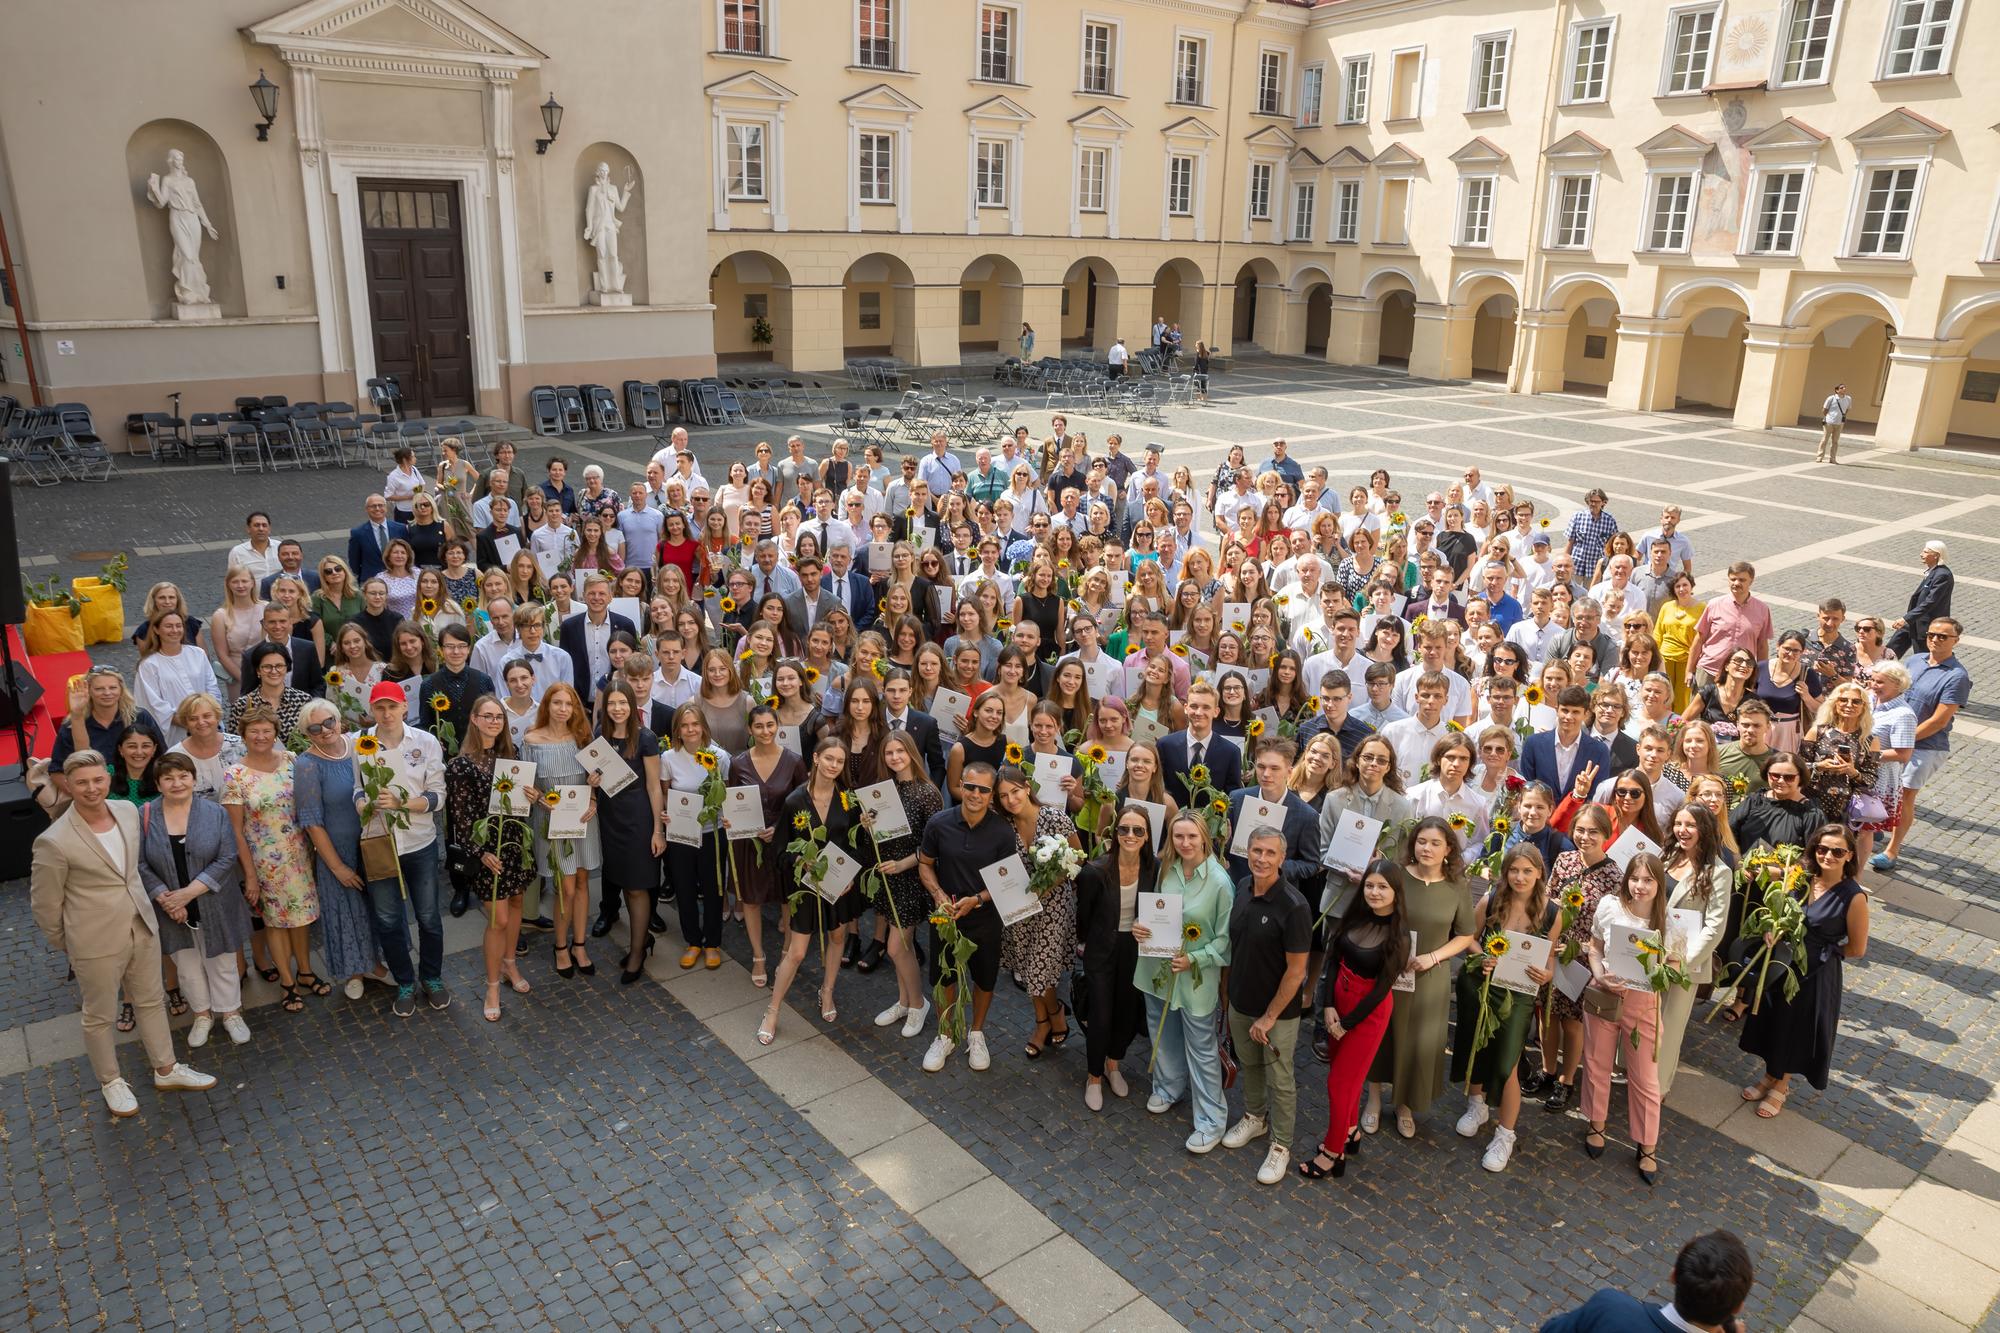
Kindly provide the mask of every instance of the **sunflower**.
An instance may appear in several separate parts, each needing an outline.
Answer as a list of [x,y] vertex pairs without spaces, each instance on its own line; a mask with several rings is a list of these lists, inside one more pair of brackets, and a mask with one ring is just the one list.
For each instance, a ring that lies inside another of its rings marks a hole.
[[376,736],[365,734],[356,738],[354,745],[355,752],[364,757],[372,757],[380,752],[380,743]]
[[1072,598],[1067,603],[1067,608],[1073,614],[1079,614],[1084,610],[1083,605],[1080,600]]
[[469,615],[476,614],[478,607],[477,598],[469,596],[461,599],[460,606],[462,611]]
[[1747,780],[1741,776],[1731,779],[1730,786],[1731,794],[1735,796],[1741,796],[1747,793],[1748,787]]
[[906,508],[905,515],[905,519],[914,519],[916,515],[917,510],[913,507]]
[[792,824],[795,831],[806,832],[810,827],[810,817],[803,811],[795,814]]
[[1464,733],[1464,727],[1458,722],[1454,720],[1446,722],[1445,727],[1448,733]]
[[995,623],[996,630],[1003,632],[1010,630],[1014,624],[1009,617],[998,617]]
[[1267,661],[1267,666],[1272,669],[1275,669],[1281,657],[1281,653],[1273,651]]
[[1429,623],[1430,617],[1425,614],[1419,614],[1412,623],[1411,627],[1412,633],[1417,633],[1423,630],[1425,626]]
[[746,662],[750,660],[752,656],[752,652],[746,649],[739,654],[738,662]]
[[724,595],[719,602],[719,608],[725,614],[734,612],[737,608],[737,602],[732,598]]
[[886,678],[889,668],[888,663],[883,659],[878,657],[872,662],[871,670],[878,680]]
[[753,547],[755,543],[754,535],[746,534],[741,537],[741,545],[747,549]]
[[1253,738],[1261,736],[1265,730],[1265,724],[1262,718],[1254,718],[1245,726],[1246,734]]
[[338,687],[346,684],[347,676],[338,668],[329,668],[324,674],[323,678],[326,685],[333,687]]
[[853,802],[851,795],[846,790],[841,790],[838,794],[842,810],[851,810]]
[[1506,815],[1495,816],[1492,822],[1493,831],[1503,835],[1510,831],[1512,826],[1511,821]]
[[431,597],[426,597],[420,600],[419,606],[422,613],[427,616],[433,616],[437,614],[439,609],[438,599]]
[[817,684],[821,677],[820,669],[810,666],[806,666],[804,673],[805,682],[809,685]]
[[1407,516],[1403,511],[1398,510],[1389,515],[1389,520],[1393,526],[1406,526],[1408,521]]
[[1656,960],[1663,956],[1663,949],[1658,943],[1649,938],[1641,937],[1634,940],[1635,951],[1641,958]]
[[1185,924],[1183,931],[1183,939],[1188,944],[1194,944],[1204,936],[1199,922],[1190,921]]
[[1447,825],[1455,831],[1462,834],[1470,832],[1473,827],[1472,821],[1462,813],[1454,813],[1447,817]]
[[952,919],[949,914],[940,912],[932,914],[928,919],[930,923],[934,926],[942,927],[949,924]]
[[1315,695],[1307,698],[1303,706],[1306,714],[1317,714],[1320,710],[1321,706],[1320,697]]
[[1486,941],[1485,951],[1489,957],[1496,959],[1503,957],[1508,953],[1511,947],[1510,943],[1504,934],[1495,934]]
[[1279,606],[1284,606],[1289,604],[1291,596],[1287,593],[1280,593],[1277,598],[1276,601]]
[[1232,632],[1240,634],[1244,632],[1246,627],[1245,622],[1241,620],[1235,620],[1230,623],[1230,628]]
[[1540,686],[1530,684],[1522,695],[1524,701],[1531,706],[1541,705],[1544,698],[1544,692]]
[[1581,887],[1573,887],[1566,891],[1561,900],[1561,905],[1572,912],[1580,911],[1585,901],[1585,895]]
[[1014,743],[1009,743],[1006,747],[1004,753],[1005,762],[1010,765],[1018,765],[1023,760],[1023,751],[1021,745]]
[[1124,582],[1124,591],[1129,595],[1136,589],[1136,583],[1130,579]]
[[512,779],[503,775],[495,779],[493,785],[493,791],[504,797],[510,794],[515,788],[515,784]]
[[552,811],[557,808],[561,801],[561,795],[560,791],[552,788],[541,795],[541,803],[547,808]]
[[1207,785],[1210,780],[1210,771],[1206,765],[1196,765],[1189,772],[1189,780],[1196,785]]
[[696,753],[696,760],[704,768],[710,771],[717,770],[717,761],[712,751],[705,749]]
[[1173,644],[1171,650],[1174,654],[1184,659],[1189,656],[1189,650],[1185,642]]
[[1056,568],[1059,573],[1067,573],[1071,567],[1070,562],[1066,559],[1058,560]]
[[1102,743],[1090,745],[1083,754],[1095,764],[1102,764],[1108,759],[1108,750]]
[[1551,527],[1551,520],[1544,516],[1538,523],[1538,529],[1546,530]]
[[1210,809],[1215,813],[1219,815],[1226,815],[1228,810],[1228,803],[1226,799],[1221,798],[1217,798],[1210,803]]

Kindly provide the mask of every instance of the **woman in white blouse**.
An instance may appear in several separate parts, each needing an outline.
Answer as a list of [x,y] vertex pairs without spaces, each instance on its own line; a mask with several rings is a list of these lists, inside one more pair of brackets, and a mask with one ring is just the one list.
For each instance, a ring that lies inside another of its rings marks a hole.
[[404,447],[394,450],[393,457],[395,466],[385,477],[382,494],[391,507],[392,516],[395,520],[407,524],[413,520],[413,498],[425,485],[425,478],[415,465],[413,449]]
[[1462,732],[1449,732],[1434,745],[1427,767],[1431,775],[1408,792],[1412,816],[1419,819],[1434,815],[1447,820],[1459,838],[1461,855],[1477,848],[1489,831],[1488,821],[1493,799],[1468,782],[1474,760],[1474,748]]
[[180,741],[186,733],[173,719],[182,704],[194,695],[214,696],[219,692],[215,673],[206,653],[186,642],[185,618],[179,610],[160,612],[150,623],[140,644],[140,659],[133,686],[137,702],[155,718],[165,720],[164,739],[169,748]]

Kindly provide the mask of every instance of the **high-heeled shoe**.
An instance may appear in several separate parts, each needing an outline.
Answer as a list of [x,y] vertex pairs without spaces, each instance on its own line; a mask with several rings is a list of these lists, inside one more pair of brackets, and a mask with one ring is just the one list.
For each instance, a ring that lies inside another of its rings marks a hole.
[[[1606,1135],[1603,1129],[1588,1129],[1584,1139],[1584,1148],[1588,1156],[1594,1160],[1601,1158],[1606,1150]],[[1593,1138],[1599,1141],[1592,1143]]]
[[635,984],[645,976],[647,961],[653,951],[654,938],[648,934],[642,947],[641,956],[638,967],[631,971],[625,971],[621,966],[620,977],[620,985]]
[[838,1018],[838,1013],[831,996],[831,983],[822,987],[820,992],[821,1006],[821,1016],[824,1021],[830,1023],[836,1022]]
[[561,961],[561,956],[570,951],[570,945],[555,945],[552,951],[552,960],[556,974],[560,978],[569,979],[575,976],[576,968],[573,962],[565,966]]
[[501,1010],[499,1002],[500,983],[496,982],[487,983],[487,995],[483,1011],[483,1016],[487,1022],[498,1022],[501,1017]]
[[1347,1140],[1343,1148],[1343,1157],[1356,1157],[1360,1155],[1364,1141],[1358,1126],[1351,1129]]
[[[1051,1014],[1049,1020],[1052,1030],[1047,1042],[1048,1047],[1055,1049],[1062,1048],[1070,1036],[1070,1028],[1067,1020],[1071,1012],[1069,1005],[1065,1002],[1058,1000],[1056,1012]],[[1060,1020],[1062,1024],[1061,1029],[1055,1029],[1053,1024]]]
[[766,959],[764,955],[758,954],[753,954],[750,976],[751,983],[758,988],[763,988],[767,986],[769,980],[766,968]]
[[769,1046],[774,1042],[777,1028],[777,1007],[775,1003],[767,1012],[756,1031],[756,1039],[761,1046]]
[[572,956],[577,972],[584,977],[595,977],[596,969],[594,963],[586,959],[575,958],[575,950],[583,946],[579,944],[572,944]]
[[[1658,1167],[1657,1155],[1652,1151],[1635,1146],[1635,1171],[1649,1187],[1656,1185]],[[1654,1164],[1650,1170],[1642,1164],[1648,1160],[1652,1160]]]

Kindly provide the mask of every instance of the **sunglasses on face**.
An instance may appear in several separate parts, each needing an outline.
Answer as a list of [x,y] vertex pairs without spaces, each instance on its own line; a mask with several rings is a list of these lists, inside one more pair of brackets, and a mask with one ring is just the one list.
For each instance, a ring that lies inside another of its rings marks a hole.
[[330,719],[308,724],[304,728],[306,734],[314,736],[323,734],[334,729],[337,723]]
[[1798,774],[1791,772],[1767,771],[1766,777],[1769,782],[1789,782],[1798,780]]
[[961,789],[964,794],[989,794],[994,790],[991,786],[963,784]]
[[1144,826],[1120,826],[1117,831],[1120,836],[1135,837],[1144,837],[1148,831]]
[[1846,849],[1842,846],[1834,844],[1825,844],[1814,849],[1815,858],[1823,858],[1831,856],[1845,859],[1847,855]]
[[1614,795],[1621,800],[1634,800],[1643,799],[1644,793],[1636,789],[1624,788],[1619,788],[1614,790]]

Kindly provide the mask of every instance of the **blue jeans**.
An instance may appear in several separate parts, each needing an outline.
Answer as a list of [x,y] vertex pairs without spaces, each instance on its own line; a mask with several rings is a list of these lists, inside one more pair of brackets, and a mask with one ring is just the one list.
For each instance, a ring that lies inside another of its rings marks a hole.
[[[419,972],[425,981],[440,981],[444,951],[439,896],[440,863],[436,848],[428,846],[399,856],[403,886],[394,878],[370,881],[367,886],[368,901],[377,939],[386,963],[399,986],[417,985]],[[412,971],[403,898],[405,888],[420,931],[418,970]]]
[[1219,1135],[1227,1126],[1228,1109],[1224,1094],[1220,1054],[1220,1016],[1216,1013],[1195,1017],[1176,1009],[1166,1014],[1164,1031],[1161,1026],[1163,999],[1149,991],[1145,993],[1148,1035],[1160,1034],[1151,1076],[1153,1094],[1176,1102],[1192,1088],[1193,1122],[1196,1132]]

